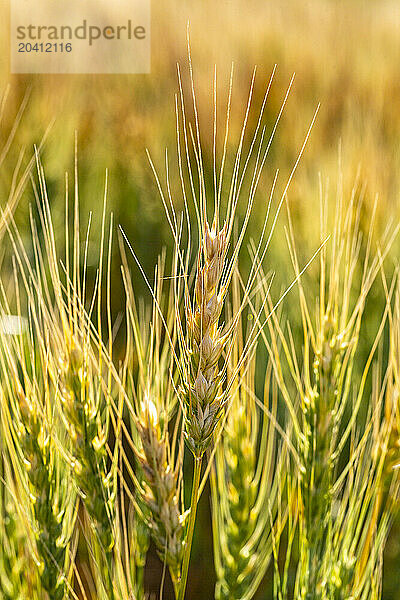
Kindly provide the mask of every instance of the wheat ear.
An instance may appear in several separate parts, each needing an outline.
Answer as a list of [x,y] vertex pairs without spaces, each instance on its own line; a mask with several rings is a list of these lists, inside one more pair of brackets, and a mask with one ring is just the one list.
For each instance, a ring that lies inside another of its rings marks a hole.
[[[49,340],[52,354],[57,367],[53,377],[59,392],[61,413],[69,436],[69,459],[72,464],[75,481],[88,515],[91,527],[94,552],[93,566],[99,582],[99,594],[101,589],[109,600],[116,596],[113,581],[113,549],[114,541],[116,469],[117,455],[112,455],[110,468],[107,449],[110,415],[111,358],[110,275],[110,261],[112,238],[112,219],[110,225],[107,266],[107,301],[109,352],[104,349],[101,316],[101,307],[103,281],[107,182],[106,176],[102,221],[97,285],[89,304],[86,297],[86,262],[91,220],[88,226],[84,258],[81,263],[77,154],[76,149],[75,160],[75,186],[72,252],[70,247],[68,181],[66,181],[65,233],[65,265],[60,266],[43,168],[38,157],[39,189],[37,193],[38,210],[44,234],[45,258],[43,262],[49,270],[53,303],[51,307],[54,331]],[[97,329],[93,326],[92,313],[95,305],[97,309]]]
[[[361,199],[357,204],[353,196],[348,208],[344,210],[342,197],[339,192],[329,260],[327,245],[322,250],[320,260],[320,292],[315,326],[308,307],[303,283],[299,281],[301,315],[304,333],[303,366],[299,365],[292,338],[287,342],[278,319],[272,314],[270,329],[272,342],[271,354],[280,388],[290,413],[301,464],[299,472],[300,506],[299,518],[302,541],[302,556],[299,563],[296,592],[306,599],[321,598],[336,586],[332,578],[336,567],[330,559],[333,551],[334,507],[339,501],[335,494],[349,472],[340,468],[339,459],[343,454],[346,443],[350,442],[365,389],[365,381],[385,323],[385,316],[373,342],[360,380],[355,399],[351,399],[351,386],[362,317],[368,293],[380,267],[381,257],[371,255],[373,221],[368,234],[365,253],[362,262],[359,226]],[[298,259],[294,249],[293,232],[289,214],[289,240],[295,272],[299,273]],[[290,390],[280,356],[287,358],[287,369],[294,383],[294,390]],[[361,439],[348,459],[350,465],[362,450],[365,440]],[[361,261],[362,275],[359,287],[355,287],[355,271]],[[297,394],[301,402],[300,420],[292,398]],[[326,213],[322,210],[322,240],[326,237]],[[385,240],[383,255],[388,251],[392,237]],[[279,348],[282,343],[282,353]]]
[[[179,424],[181,420],[179,411],[175,428],[174,440],[171,445],[169,430],[170,417],[174,411],[176,400],[172,382],[174,333],[170,333],[174,326],[174,304],[173,283],[166,292],[163,286],[165,255],[160,257],[155,274],[155,283],[153,293],[153,307],[150,314],[138,314],[135,301],[132,282],[129,273],[124,252],[122,252],[124,263],[123,274],[127,297],[128,331],[127,354],[122,378],[126,394],[134,400],[129,405],[132,427],[131,439],[137,460],[136,486],[138,501],[160,557],[167,564],[175,589],[180,579],[183,553],[184,534],[182,496],[183,475],[182,470],[182,432]],[[127,375],[130,370],[133,357],[138,363],[137,382]],[[168,324],[161,317],[164,308],[167,315]],[[175,443],[179,441],[177,450]]]

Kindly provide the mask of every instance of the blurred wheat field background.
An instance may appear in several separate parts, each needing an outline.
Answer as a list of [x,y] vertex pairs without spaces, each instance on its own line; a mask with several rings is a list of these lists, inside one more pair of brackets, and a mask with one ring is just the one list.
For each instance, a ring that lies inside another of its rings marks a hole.
[[[170,157],[176,156],[175,96],[178,92],[177,62],[181,67],[185,95],[190,95],[186,32],[189,20],[196,93],[207,182],[212,182],[214,64],[217,72],[217,107],[221,119],[218,144],[221,153],[224,114],[232,62],[234,66],[230,139],[228,143],[228,162],[233,160],[255,64],[257,69],[245,145],[249,146],[268,81],[277,65],[263,117],[268,131],[272,129],[294,73],[294,80],[263,171],[248,228],[248,237],[258,240],[272,183],[279,168],[275,196],[279,201],[319,102],[321,107],[287,195],[299,265],[305,265],[321,243],[320,220],[321,199],[328,204],[327,235],[333,231],[338,196],[345,209],[352,202],[361,206],[358,219],[365,246],[374,210],[376,225],[372,234],[374,248],[391,222],[394,229],[400,220],[399,200],[400,184],[400,4],[392,1],[286,0],[281,2],[207,1],[167,1],[152,4],[152,67],[150,75],[9,75],[8,33],[4,24],[0,41],[1,88],[7,93],[1,124],[0,148],[6,148],[0,159],[0,188],[3,208],[13,186],[14,169],[21,155],[21,172],[32,161],[33,147],[45,139],[39,155],[44,170],[57,245],[64,247],[65,172],[69,171],[73,184],[75,132],[77,136],[79,172],[79,199],[83,241],[90,211],[94,233],[101,230],[105,172],[108,168],[108,211],[113,213],[114,224],[121,224],[143,268],[151,280],[161,249],[173,253],[173,240],[145,149],[149,149],[156,168],[163,172],[166,147]],[[210,496],[216,492],[207,486],[199,504],[187,598],[213,598],[215,582],[210,518]],[[380,272],[367,298],[359,335],[355,379],[360,378],[387,304],[384,276]],[[287,240],[288,218],[283,206],[267,255],[264,270],[274,272],[274,289],[284,291],[294,279],[292,260]],[[396,600],[399,596],[400,572],[400,523],[395,520],[384,553],[383,600]],[[125,312],[125,297],[118,244],[113,244],[110,276],[112,319]],[[32,186],[28,178],[15,211],[15,221],[24,242],[30,241],[29,202],[37,218]],[[297,291],[292,291],[279,309],[291,321],[293,338],[300,345],[304,336],[299,312]],[[163,572],[157,557],[157,544],[152,542],[144,575],[147,588],[157,594]],[[88,295],[95,289],[99,238],[92,234],[88,247],[86,272]],[[303,276],[312,311],[317,303],[319,262],[315,261]],[[389,283],[398,265],[399,240],[395,238],[382,268]],[[132,265],[135,294],[151,306],[151,296],[139,271]],[[255,598],[272,597],[273,561]],[[4,273],[11,273],[11,247],[6,235],[2,241],[1,257]],[[119,336],[114,351],[115,364],[124,357],[126,339]],[[177,164],[172,158],[170,178],[177,183],[172,195],[179,191]],[[253,367],[259,388],[265,384],[265,369]],[[386,337],[379,352],[384,363],[390,353]],[[376,377],[371,371],[366,387],[373,397]],[[184,495],[190,497],[190,465],[184,464],[189,476]],[[1,4],[2,23],[8,23],[8,8]],[[176,195],[176,212],[184,210],[180,195]],[[251,261],[246,254],[243,259],[245,270],[250,268]],[[173,598],[173,591],[167,585],[164,598]],[[362,277],[361,265],[355,275],[356,284]],[[100,318],[107,329],[106,310]],[[263,428],[252,436],[259,441]],[[193,110],[188,106],[188,119],[193,119]],[[239,217],[243,217],[244,207],[238,206]],[[278,564],[284,560],[276,548]]]

